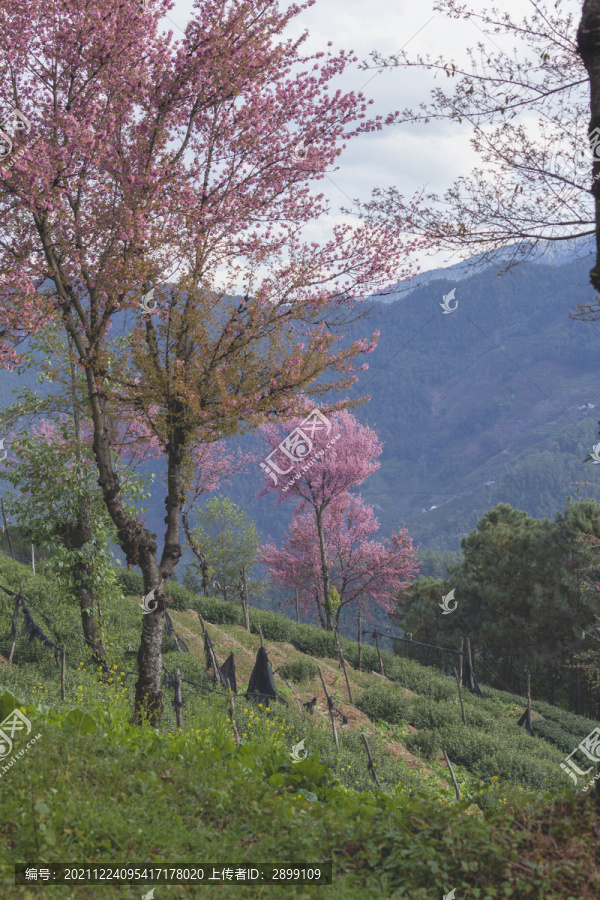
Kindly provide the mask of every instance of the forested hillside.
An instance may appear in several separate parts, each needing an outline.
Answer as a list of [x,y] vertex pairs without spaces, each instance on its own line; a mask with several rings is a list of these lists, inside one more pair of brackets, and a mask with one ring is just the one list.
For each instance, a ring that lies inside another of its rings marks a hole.
[[[369,404],[354,411],[358,419],[375,427],[385,444],[381,468],[359,489],[364,498],[375,507],[384,534],[404,522],[422,550],[458,551],[461,537],[470,532],[487,509],[503,501],[537,518],[552,518],[565,507],[567,495],[600,498],[593,465],[583,463],[597,440],[600,398],[595,368],[600,348],[600,335],[596,326],[568,318],[576,303],[588,302],[589,290],[586,279],[587,259],[558,266],[523,264],[500,279],[492,269],[455,283],[439,281],[412,291],[408,296],[391,304],[373,303],[371,326],[381,331],[378,346],[351,396],[371,395]],[[255,481],[235,482],[230,495],[245,507],[264,533],[279,539],[290,515],[288,509],[253,499],[259,484],[258,472]],[[458,309],[450,315],[442,315],[441,297],[455,286]]]

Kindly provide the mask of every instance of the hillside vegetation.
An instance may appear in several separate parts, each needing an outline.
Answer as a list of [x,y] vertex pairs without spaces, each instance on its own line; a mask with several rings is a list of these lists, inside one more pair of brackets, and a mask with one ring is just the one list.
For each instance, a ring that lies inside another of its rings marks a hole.
[[[173,638],[165,638],[165,665],[170,674],[177,666],[186,680],[183,685],[183,732],[177,732],[172,689],[165,688],[165,716],[161,729],[131,727],[135,662],[123,652],[139,635],[139,595],[125,597],[104,612],[104,629],[113,668],[106,684],[86,663],[78,611],[60,604],[50,583],[3,556],[0,560],[0,584],[15,590],[21,581],[36,621],[53,623],[45,632],[54,642],[67,644],[66,702],[61,702],[59,670],[48,647],[19,638],[13,667],[3,661],[0,670],[2,719],[18,704],[42,738],[0,778],[3,802],[2,864],[68,861],[129,864],[215,861],[231,865],[255,862],[313,863],[334,861],[333,885],[285,887],[286,897],[408,897],[421,900],[456,888],[456,897],[593,898],[600,884],[598,841],[600,813],[591,796],[574,795],[558,764],[597,723],[544,704],[534,704],[534,738],[516,725],[524,700],[483,686],[484,700],[465,695],[467,727],[462,726],[455,683],[435,669],[382,652],[387,680],[371,672],[378,665],[374,647],[363,647],[363,674],[356,672],[357,645],[341,639],[356,707],[351,705],[330,634],[273,613],[251,609],[251,634],[243,629],[238,605],[191,595],[181,586],[172,585],[171,621],[190,654],[175,651]],[[199,613],[203,615],[220,664],[233,650],[239,682],[235,713],[242,746],[235,747],[226,696],[206,673]],[[262,708],[242,698],[260,642],[259,623],[274,671],[285,673],[294,693],[276,673],[275,684],[289,703]],[[348,725],[338,718],[339,752],[335,748],[317,664]],[[99,887],[44,887],[44,896],[80,900],[98,896]],[[203,897],[208,888],[172,885],[160,887],[160,899]],[[8,649],[13,606],[8,598],[0,603],[0,648]],[[381,786],[375,789],[359,733],[367,734]],[[462,792],[458,803],[441,751],[448,750]],[[34,898],[35,888],[7,885],[2,896]],[[245,885],[247,896],[274,897],[280,888]],[[304,738],[308,758],[293,765],[291,749]],[[299,711],[294,695],[302,702],[317,697],[314,717]],[[120,886],[119,897],[139,898],[139,886]],[[138,576],[120,573],[125,590]],[[232,896],[236,888],[220,885],[220,895]]]

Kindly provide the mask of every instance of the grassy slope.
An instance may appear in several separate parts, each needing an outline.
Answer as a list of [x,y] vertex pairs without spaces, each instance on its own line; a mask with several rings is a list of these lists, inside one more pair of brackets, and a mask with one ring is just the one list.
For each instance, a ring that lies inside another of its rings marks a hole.
[[[319,676],[293,688],[300,701],[318,697],[314,718],[301,716],[289,689],[276,677],[277,685],[291,705],[259,710],[238,696],[236,713],[243,746],[235,749],[224,695],[184,686],[184,734],[176,734],[171,690],[165,690],[165,717],[161,732],[129,726],[135,676],[125,674],[132,663],[121,654],[128,642],[137,647],[140,613],[134,597],[115,603],[105,617],[115,676],[104,686],[86,665],[76,611],[56,607],[50,588],[22,567],[0,560],[0,583],[11,587],[23,577],[25,591],[55,623],[55,636],[68,643],[67,704],[61,704],[58,672],[49,651],[36,644],[27,654],[20,643],[20,667],[0,666],[0,681],[19,697],[41,740],[0,779],[3,813],[0,863],[92,862],[124,865],[219,861],[231,865],[261,861],[299,865],[334,859],[334,884],[330,887],[244,887],[246,897],[408,897],[422,900],[455,890],[457,898],[597,898],[600,884],[600,814],[591,797],[571,796],[558,765],[566,753],[558,748],[560,740],[577,743],[594,725],[540,704],[553,739],[530,738],[515,726],[515,699],[485,688],[486,701],[466,697],[468,729],[452,724],[459,713],[451,681],[435,671],[383,654],[390,685],[371,673],[371,648],[365,648],[366,672],[349,671],[355,703],[371,710],[387,710],[395,722],[373,721],[349,704],[341,670],[330,654],[305,655],[291,641],[273,640],[270,634],[288,634],[297,645],[323,640],[323,635],[272,614],[252,610],[253,628],[261,620],[268,652],[276,671],[284,661],[313,658],[321,667],[331,693],[349,719],[348,727],[338,722],[341,750],[335,751]],[[191,654],[165,653],[165,663],[170,672],[178,665],[184,677],[210,688],[213,682],[204,673],[200,624],[196,612],[183,609],[171,613],[177,633],[186,641]],[[213,622],[207,626],[220,662],[234,650],[239,690],[246,686],[260,640],[236,624]],[[139,898],[144,891],[139,886],[101,887],[45,887],[43,897],[83,900],[97,896]],[[453,761],[463,755],[466,764],[454,766],[465,798],[457,804],[434,740],[441,731]],[[91,714],[98,728],[85,735],[65,721],[65,712],[77,707]],[[204,897],[209,887],[160,886],[155,899]],[[373,791],[359,732],[367,732],[384,791]],[[197,601],[207,621],[231,617],[236,607],[202,599]],[[6,647],[12,604],[0,601],[0,644]],[[34,898],[40,891],[2,885],[1,897]],[[304,737],[309,759],[291,766],[289,750]],[[424,740],[427,759],[405,749],[410,740]],[[242,888],[219,885],[219,896],[235,896]],[[356,648],[343,641],[346,656],[352,660]]]

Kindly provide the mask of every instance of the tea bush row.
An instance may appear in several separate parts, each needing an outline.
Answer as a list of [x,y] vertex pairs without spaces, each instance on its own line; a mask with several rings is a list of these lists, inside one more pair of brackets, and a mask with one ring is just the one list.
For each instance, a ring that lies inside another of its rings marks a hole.
[[487,734],[475,728],[458,725],[449,725],[442,729],[428,729],[404,737],[403,742],[407,750],[430,760],[445,749],[452,762],[464,766],[471,772],[483,778],[498,778],[518,786],[543,790],[566,790],[569,785],[559,765],[563,758],[559,751],[525,733],[526,741],[521,734]]
[[307,683],[318,675],[318,667],[309,657],[292,660],[285,662],[279,666],[279,671],[282,676],[288,680],[298,685]]

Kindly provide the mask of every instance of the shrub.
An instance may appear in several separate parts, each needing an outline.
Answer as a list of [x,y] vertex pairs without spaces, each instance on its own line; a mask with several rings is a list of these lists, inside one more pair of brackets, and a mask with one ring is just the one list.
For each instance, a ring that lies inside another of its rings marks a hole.
[[399,693],[398,689],[388,685],[372,684],[366,688],[356,702],[357,708],[374,720],[384,720],[392,724],[404,724],[410,715],[411,699]]
[[599,722],[586,717],[580,716],[544,702],[533,702],[534,710],[544,717],[546,720],[550,720],[556,723],[564,730],[571,733],[580,739],[587,736],[593,729],[599,726]]
[[468,726],[449,725],[442,729],[425,730],[403,737],[403,743],[407,749],[429,759],[442,750],[446,750],[451,762],[464,766],[479,777],[490,778],[496,776],[500,779],[520,786],[541,789],[565,789],[565,778],[559,766],[562,756],[557,750],[519,730],[498,734],[487,734]]
[[437,730],[425,730],[415,734],[411,734],[404,736],[403,741],[404,745],[408,751],[413,753],[426,760],[433,760],[437,754],[441,749],[442,736]]
[[279,666],[279,672],[283,677],[296,684],[304,684],[316,677],[318,673],[318,668],[311,658],[297,658],[299,659],[290,660]]
[[126,596],[142,596],[144,591],[143,579],[142,574],[134,570],[122,569],[118,569],[116,577],[118,583]]
[[408,720],[411,725],[418,729],[430,729],[441,728],[452,724],[459,725],[462,720],[459,705],[443,704],[432,701],[425,697],[417,697],[412,699]]
[[185,587],[175,582],[168,582],[165,590],[167,597],[173,600],[169,607],[177,611],[185,611],[196,606],[196,595]]
[[574,750],[581,739],[580,735],[575,736],[571,732],[567,731],[555,722],[542,719],[536,719],[532,723],[534,734],[542,738],[567,753],[569,753]]

